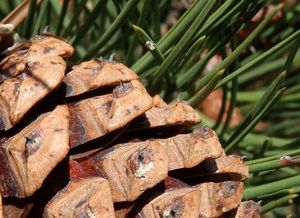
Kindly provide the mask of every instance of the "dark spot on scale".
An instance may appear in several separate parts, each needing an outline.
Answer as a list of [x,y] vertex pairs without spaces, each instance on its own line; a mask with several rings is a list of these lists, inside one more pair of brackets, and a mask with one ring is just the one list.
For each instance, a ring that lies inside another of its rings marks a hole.
[[48,54],[53,50],[55,49],[51,47],[46,47],[45,49],[44,47],[43,54],[47,55]]
[[244,203],[244,207],[246,211],[245,210],[245,214],[250,211],[254,211],[252,210],[258,211],[260,206],[260,203],[255,202],[251,201],[246,202]]
[[54,61],[50,61],[50,63],[54,65],[58,65],[59,63]]
[[1,165],[0,178],[1,184],[0,189],[2,196],[3,197],[14,196],[18,196],[19,194],[18,190],[17,183],[15,180],[13,174],[12,176],[12,171],[8,163],[9,163],[8,158],[5,154],[5,152],[0,152],[0,167]]
[[20,84],[21,83],[15,83],[14,86],[14,92],[12,93],[17,94],[19,92]]
[[5,125],[4,120],[1,116],[0,119],[0,130],[4,130],[5,129]]
[[101,105],[105,110],[107,114],[108,113],[110,108],[111,108],[112,104],[112,101],[109,101],[104,103]]
[[15,101],[17,101],[19,97],[20,85],[22,84],[19,82],[20,83],[16,83],[14,86],[14,91],[13,94],[14,92]]
[[70,123],[69,134],[70,132],[70,138],[69,136],[70,142],[70,147],[74,147],[83,143],[87,141],[86,134],[85,126],[80,117],[77,113],[76,115],[76,109],[72,108],[74,107],[69,107],[70,112],[70,116],[71,115],[69,119]]
[[41,142],[42,138],[42,134],[41,130],[36,130],[32,132],[27,136],[25,136],[26,141],[25,144],[25,157],[27,158],[36,152],[42,144]]
[[32,74],[32,71],[30,67],[26,66],[25,70],[24,71],[24,77],[29,76],[33,75]]
[[142,153],[140,153],[137,158],[138,162],[143,162],[144,160],[144,154]]
[[205,139],[209,138],[213,136],[213,133],[211,129],[207,126],[203,126],[202,128],[196,129],[192,132],[196,135],[199,135],[201,138]]
[[174,200],[172,204],[170,209],[170,206],[169,209],[165,208],[165,210],[163,211],[165,211],[169,210],[169,214],[168,217],[173,218],[178,218],[182,216],[183,212],[183,207],[182,209],[181,204],[182,204],[179,199],[175,199],[175,202]]
[[177,210],[176,212],[173,208],[170,212],[170,216],[173,217],[177,217]]
[[80,199],[75,206],[75,208],[79,208],[84,204],[86,203],[85,199]]
[[65,129],[61,128],[58,128],[54,129],[54,132],[61,132]]
[[235,181],[227,181],[222,183],[220,184],[222,184],[220,188],[221,188],[222,192],[224,198],[228,198],[235,194],[237,190],[238,186],[237,182]]
[[130,158],[130,168],[133,172],[137,172],[135,171],[138,170],[141,165],[141,164],[146,165],[152,162],[153,160],[153,156],[152,152],[149,148],[145,148],[145,149],[137,151],[137,152],[133,154]]
[[128,109],[126,109],[125,115],[127,116],[131,114],[131,111]]
[[34,82],[34,87],[38,87],[39,85],[39,83],[37,81],[35,84]]
[[127,95],[134,90],[134,88],[132,84],[130,82],[126,83],[121,82],[119,86],[116,87],[113,91],[113,97],[116,98],[120,98]]
[[134,109],[137,111],[141,109],[136,105],[134,105]]
[[66,97],[68,97],[73,95],[73,86],[72,86],[67,82],[65,80],[66,90]]
[[217,202],[215,206],[216,210],[218,210],[218,211],[222,210],[223,206],[220,202]]

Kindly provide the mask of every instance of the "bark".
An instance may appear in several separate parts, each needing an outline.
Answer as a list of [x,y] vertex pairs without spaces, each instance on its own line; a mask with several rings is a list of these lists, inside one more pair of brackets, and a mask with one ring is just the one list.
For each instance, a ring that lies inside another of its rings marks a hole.
[[132,217],[136,217],[138,213],[142,210],[142,208],[148,204],[153,200],[164,193],[164,192],[176,189],[185,188],[190,188],[192,187],[188,185],[177,179],[171,177],[167,177],[164,181],[158,184],[152,188],[144,192],[136,201],[132,202],[126,202],[116,203],[115,205],[115,209],[116,217],[121,218]]
[[236,208],[232,210],[220,217],[221,218],[260,218],[260,204],[251,200],[249,201],[245,201],[240,203],[240,205]]
[[192,218],[199,218],[199,209],[201,201],[199,193],[196,188],[188,187],[190,188],[183,188],[167,191],[158,197],[153,200],[143,208],[137,217],[144,218],[161,218],[161,217],[165,218],[169,217]]
[[47,204],[45,208],[43,217],[47,218],[56,217],[92,217],[111,218],[115,217],[113,204],[112,200],[110,187],[108,181],[102,178],[98,178],[89,178],[71,181],[69,183],[66,187],[62,190]]
[[194,187],[184,187],[182,184],[176,185],[171,189],[167,190],[162,194],[152,200],[146,205],[142,209],[137,215],[136,217],[144,218],[177,217],[185,217],[190,218],[195,217],[217,217],[230,210],[238,206],[242,197],[243,187],[243,182],[227,181],[220,183],[204,183]]
[[71,56],[74,52],[74,49],[69,42],[68,42],[64,39],[51,33],[47,32],[44,32],[39,35],[35,36],[31,41],[31,45],[30,50],[32,52],[41,53],[48,56],[55,55],[59,56],[63,58],[67,58]]
[[224,181],[226,182],[215,183],[211,182],[205,183],[195,186],[199,193],[201,200],[200,199],[201,204],[199,209],[200,217],[216,217],[220,216],[224,213],[238,206],[241,200],[243,193],[243,183],[238,181]]
[[189,134],[178,135],[168,139],[160,139],[129,143],[117,145],[110,149],[98,153],[94,156],[82,161],[70,160],[70,178],[79,178],[91,176],[102,176],[108,179],[112,186],[113,202],[129,201],[133,201],[147,189],[152,187],[167,177],[167,171],[180,168],[192,167],[209,158],[215,158],[225,154],[214,132],[206,126],[205,128],[196,130]]
[[260,207],[259,203],[255,202],[250,200],[250,201],[241,202],[238,208],[236,213],[235,218],[260,218],[260,214],[259,209],[260,211]]
[[[0,129],[10,129],[22,119],[27,113],[35,105],[64,81],[66,86],[61,86],[55,97],[66,91],[66,98],[51,101],[47,101],[46,108],[62,103],[51,112],[42,115],[18,133],[6,139],[0,139],[0,216],[11,217],[33,216],[54,217],[154,217],[219,217],[226,213],[223,217],[257,217],[259,205],[251,202],[245,202],[240,204],[243,192],[243,183],[239,181],[248,179],[248,169],[239,156],[226,156],[215,132],[207,126],[194,130],[190,133],[174,135],[172,128],[190,127],[201,122],[199,114],[185,102],[177,100],[167,105],[159,96],[151,97],[138,79],[137,75],[123,64],[115,62],[95,60],[84,62],[76,66],[64,77],[66,65],[63,59],[72,55],[74,48],[62,39],[46,32],[29,41],[25,41],[11,50],[2,54],[6,57],[0,62]],[[192,179],[193,183],[187,183],[167,176],[180,171],[178,178]],[[21,124],[4,134],[11,135],[21,128]],[[157,132],[154,139],[148,139],[151,131]],[[70,160],[66,153],[73,147]],[[1,196],[18,198],[4,198],[3,207]],[[221,181],[212,179],[214,175],[219,177]],[[0,28],[0,50],[2,37]],[[199,177],[207,180],[199,182]],[[83,144],[86,146],[75,147]],[[118,137],[118,141],[113,140]]]
[[127,82],[138,79],[138,77],[133,71],[122,64],[114,61],[103,61],[94,59],[94,60],[87,61],[75,66],[73,66],[72,71],[67,74],[64,80],[67,88],[66,96],[73,96],[77,95],[99,88],[118,85],[121,82]]
[[219,178],[224,180],[225,179],[241,181],[248,179],[249,174],[247,165],[245,164],[240,156],[236,155],[230,155],[228,156],[224,156],[214,159],[208,159],[204,161],[199,165],[191,169],[185,169],[180,171],[176,171],[172,172],[172,176],[183,179],[188,180],[186,179],[193,180],[198,179],[212,180],[214,176],[217,180]]
[[41,115],[36,121],[32,123],[16,135],[3,141],[0,146],[0,164],[1,168],[0,175],[0,189],[2,196],[11,196],[24,197],[31,196],[36,190],[40,188],[44,180],[54,167],[67,155],[69,147],[69,112],[66,105],[56,106],[54,111]]
[[169,138],[170,139],[161,140],[161,144],[168,150],[169,166],[169,170],[172,170],[184,168],[191,168],[199,164],[206,159],[215,158],[225,155],[224,151],[220,143],[216,134],[213,130],[206,126],[205,127],[193,130],[193,132],[189,134],[182,134]]
[[51,61],[50,56],[59,56],[65,58],[70,56],[74,53],[74,48],[67,42],[63,39],[53,35],[49,33],[43,33],[35,37],[29,41],[25,41],[19,45],[11,51],[7,52],[6,57],[1,61],[0,66],[0,83],[5,80],[13,77],[25,71],[26,67],[34,65],[35,62],[39,61],[40,58],[45,57],[49,57],[49,62]]
[[0,53],[9,47],[13,45],[14,41],[13,34],[14,26],[10,24],[0,24]]
[[0,194],[0,218],[3,218],[3,210],[2,201],[2,197]]
[[142,84],[138,80],[134,80],[127,83],[122,83],[114,89],[112,94],[90,98],[69,105],[71,117],[70,120],[70,146],[74,147],[94,139],[98,138],[125,126],[136,117],[139,116],[152,107],[152,99],[146,91]]
[[248,179],[249,175],[249,171],[248,167],[243,161],[241,157],[237,155],[228,155],[230,156],[226,156],[215,159],[207,160],[202,164],[203,168],[202,174],[206,176],[208,176],[214,174],[228,174],[232,176],[232,178],[236,178],[238,180],[242,181]]
[[[113,147],[110,152],[103,155],[99,155],[89,159],[86,163],[82,163],[80,169],[85,171],[85,176],[95,175],[102,176],[110,182],[112,188],[113,202],[133,201],[139,197],[145,190],[154,186],[167,177],[168,167],[167,151],[160,146],[157,142],[152,143],[148,142],[136,143],[129,143]],[[78,171],[74,171],[70,173],[71,177],[79,176]]]
[[66,68],[66,64],[62,58],[58,56],[43,56],[38,59],[35,59],[35,62],[28,64],[24,72],[17,76],[6,80],[0,85],[0,130],[3,129],[8,130],[21,120],[21,119],[34,105],[40,101],[47,95],[57,87],[62,81],[64,77],[64,73]]
[[201,120],[199,114],[187,103],[183,101],[177,100],[168,105],[158,96],[153,96],[153,106],[150,110],[146,111],[144,115],[136,119],[132,122],[128,128],[128,130],[141,130],[149,128],[165,127],[172,126],[178,126],[189,127],[198,124]]

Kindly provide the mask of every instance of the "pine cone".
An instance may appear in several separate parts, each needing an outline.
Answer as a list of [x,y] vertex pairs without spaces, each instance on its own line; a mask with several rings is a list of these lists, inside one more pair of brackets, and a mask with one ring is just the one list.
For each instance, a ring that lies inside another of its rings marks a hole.
[[241,202],[243,191],[243,181],[248,178],[248,169],[239,156],[234,155],[226,156],[215,132],[207,126],[189,131],[189,127],[199,124],[201,120],[199,114],[186,102],[179,100],[167,104],[158,96],[150,96],[135,73],[124,65],[116,62],[96,59],[84,62],[69,68],[64,59],[71,56],[74,50],[68,42],[49,33],[42,34],[24,42],[5,54],[0,64],[0,125],[2,137],[0,151],[0,191],[4,201],[0,205],[0,216],[9,217],[12,213],[16,217],[150,217],[247,217],[259,217],[258,211],[259,205],[254,202]]

